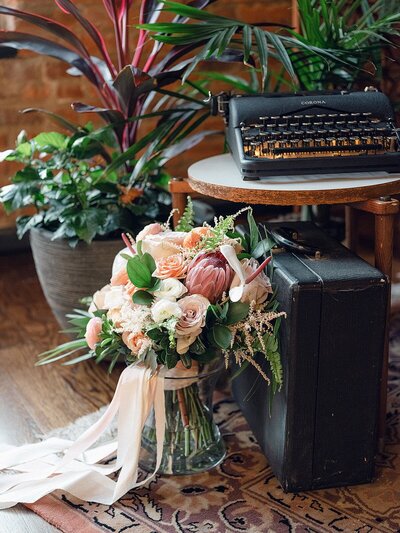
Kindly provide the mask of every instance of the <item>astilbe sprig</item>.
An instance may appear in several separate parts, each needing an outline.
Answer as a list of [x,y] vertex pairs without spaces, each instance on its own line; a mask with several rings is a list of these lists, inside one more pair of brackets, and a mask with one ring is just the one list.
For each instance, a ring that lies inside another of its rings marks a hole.
[[[286,316],[286,312],[266,311],[263,309],[257,309],[252,302],[249,308],[249,314],[245,319],[235,324],[228,326],[232,335],[231,345],[229,349],[224,351],[224,357],[227,365],[233,352],[236,364],[240,366],[244,363],[250,364],[255,367],[262,377],[270,384],[272,379],[272,381],[279,390],[282,384],[283,373],[278,346],[278,341],[279,319]],[[256,354],[262,352],[269,363],[271,374],[271,380],[267,375],[255,359]]]

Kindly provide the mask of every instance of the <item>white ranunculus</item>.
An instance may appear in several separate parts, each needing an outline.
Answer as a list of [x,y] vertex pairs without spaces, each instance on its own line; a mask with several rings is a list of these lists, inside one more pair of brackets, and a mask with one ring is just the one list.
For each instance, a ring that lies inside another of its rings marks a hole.
[[172,317],[180,318],[182,313],[181,309],[177,303],[168,299],[164,298],[155,302],[151,310],[151,314],[154,322],[159,324]]
[[115,286],[110,286],[110,289],[106,293],[104,297],[104,309],[110,309],[120,307],[123,305],[126,300],[126,294],[124,290],[124,286],[120,285]]
[[160,283],[159,289],[152,294],[158,299],[166,299],[174,301],[180,297],[187,292],[187,289],[182,282],[175,278],[168,278],[166,279],[162,279]]

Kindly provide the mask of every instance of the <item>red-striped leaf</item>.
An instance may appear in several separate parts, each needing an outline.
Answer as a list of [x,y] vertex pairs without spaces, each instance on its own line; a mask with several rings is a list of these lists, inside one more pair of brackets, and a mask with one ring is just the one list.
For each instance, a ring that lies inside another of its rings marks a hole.
[[46,39],[32,35],[18,32],[8,31],[4,31],[0,33],[0,47],[9,47],[18,50],[29,50],[42,55],[45,55],[59,59],[75,67],[83,73],[93,84],[98,85],[98,78],[87,60],[70,49]]

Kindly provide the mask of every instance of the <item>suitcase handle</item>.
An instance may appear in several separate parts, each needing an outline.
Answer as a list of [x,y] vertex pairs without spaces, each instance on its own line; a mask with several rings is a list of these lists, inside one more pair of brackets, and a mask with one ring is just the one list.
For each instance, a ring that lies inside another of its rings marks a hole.
[[314,254],[320,250],[316,247],[299,238],[298,232],[294,229],[285,225],[280,227],[271,229],[270,232],[272,237],[277,243],[283,247],[292,251],[297,252],[309,254]]

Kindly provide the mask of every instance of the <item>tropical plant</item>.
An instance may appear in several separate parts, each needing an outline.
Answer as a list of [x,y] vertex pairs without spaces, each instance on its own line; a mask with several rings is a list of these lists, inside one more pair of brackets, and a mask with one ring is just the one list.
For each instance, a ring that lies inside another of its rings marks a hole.
[[[246,24],[240,21],[215,15],[204,10],[216,0],[193,0],[187,4],[165,1],[141,0],[139,7],[139,30],[134,39],[130,34],[131,25],[130,18],[133,1],[103,0],[105,10],[113,25],[115,40],[116,62],[112,58],[109,44],[96,27],[71,0],[53,0],[63,12],[72,16],[88,36],[93,46],[90,50],[78,35],[66,26],[50,18],[0,5],[0,14],[19,18],[45,31],[50,38],[13,31],[0,31],[0,48],[27,50],[59,59],[69,65],[69,75],[84,75],[97,91],[102,106],[74,102],[73,107],[78,112],[96,112],[107,122],[111,124],[122,153],[139,140],[140,121],[130,121],[131,117],[147,116],[155,106],[160,113],[160,104],[154,97],[157,92],[164,96],[162,102],[167,109],[183,100],[196,106],[196,111],[185,117],[188,122],[192,121],[193,129],[201,124],[208,116],[207,107],[198,96],[208,93],[187,78],[201,60],[244,63],[261,74],[261,89],[265,89],[269,71],[269,57],[277,59],[295,82],[296,76],[289,54],[291,48],[305,49],[313,53],[329,56],[329,52],[309,45],[289,34],[287,26],[265,22]],[[158,22],[161,13],[168,13],[173,19],[169,22]],[[172,84],[182,79],[188,83],[186,87],[178,87]],[[196,97],[187,94],[188,87],[196,91]],[[52,39],[54,35],[66,43],[62,45]],[[165,43],[172,45],[168,51],[163,51]],[[275,27],[275,32],[267,31],[263,27]],[[165,122],[167,117],[161,116],[160,121]]]
[[393,37],[400,35],[399,27],[400,15],[398,2],[391,0],[378,0],[371,2],[364,0],[355,0],[351,2],[341,0],[337,2],[326,0],[297,0],[300,25],[299,32],[291,31],[292,35],[298,40],[315,47],[335,50],[335,55],[325,58],[309,52],[306,48],[291,51],[290,56],[301,88],[309,90],[338,88],[349,89],[355,86],[375,85],[382,80],[382,62],[384,46],[393,46]]
[[[125,185],[130,178],[126,175],[119,175],[115,172],[104,173],[105,168],[112,160],[115,141],[108,129],[95,130],[89,123],[86,127],[76,128],[73,134],[69,135],[56,132],[43,132],[29,140],[23,131],[18,137],[15,149],[7,150],[0,155],[0,159],[17,162],[23,165],[11,179],[12,183],[0,188],[0,201],[8,212],[27,207],[34,207],[35,213],[21,216],[17,219],[17,230],[20,238],[32,227],[43,228],[53,232],[53,239],[66,238],[73,247],[80,239],[88,243],[96,237],[119,235],[122,230],[135,231],[158,216],[163,205],[165,209],[162,216],[169,210],[169,196],[163,191],[139,186],[128,189]],[[158,179],[162,179],[162,171],[158,169]],[[71,130],[73,125],[69,124]]]

